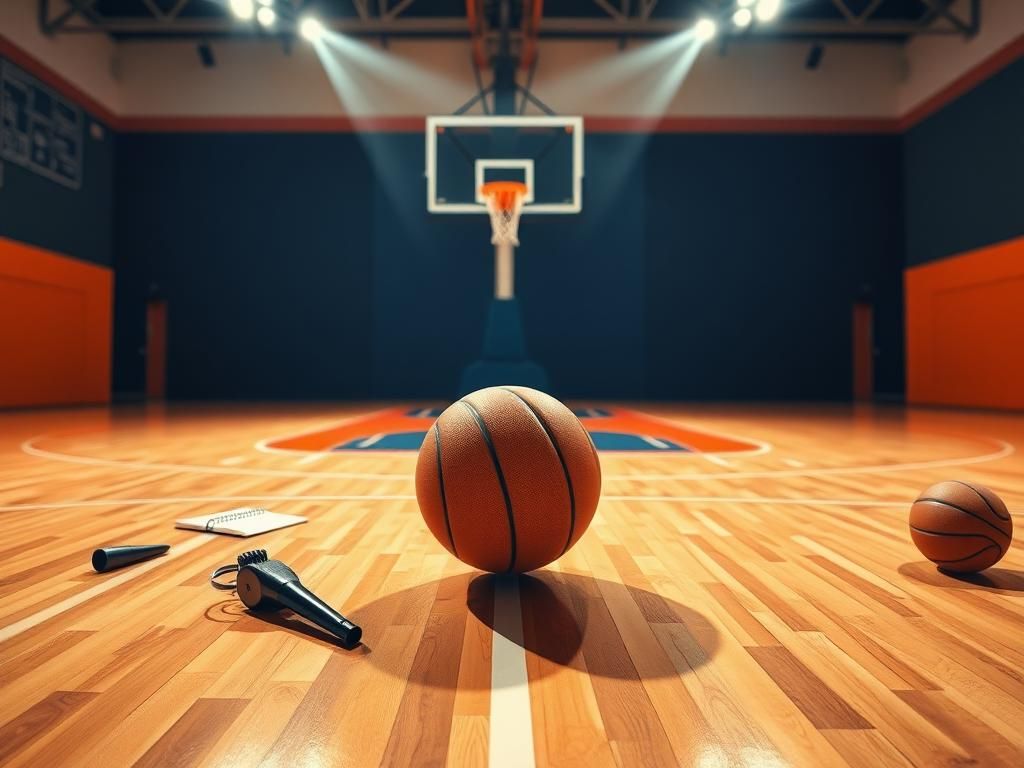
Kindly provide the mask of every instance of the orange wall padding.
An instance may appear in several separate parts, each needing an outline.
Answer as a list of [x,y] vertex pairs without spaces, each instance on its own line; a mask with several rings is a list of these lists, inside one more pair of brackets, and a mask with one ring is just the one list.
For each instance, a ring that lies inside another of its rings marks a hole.
[[907,349],[907,394],[908,402],[1008,409],[1024,409],[1024,236],[971,252],[908,269],[905,274]]
[[0,407],[110,402],[111,383],[112,296],[113,274],[110,269],[90,264],[0,237]]

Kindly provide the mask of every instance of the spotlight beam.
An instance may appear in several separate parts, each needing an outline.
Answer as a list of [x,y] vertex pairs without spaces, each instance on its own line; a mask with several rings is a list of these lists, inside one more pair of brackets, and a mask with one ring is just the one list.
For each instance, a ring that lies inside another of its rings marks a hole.
[[693,29],[689,29],[655,41],[642,44],[611,57],[603,57],[596,61],[584,61],[545,85],[547,92],[572,94],[573,101],[584,103],[593,102],[602,98],[602,94],[608,89],[628,87],[633,92],[646,94],[639,111],[648,116],[662,116],[686,78],[702,47],[696,38]]

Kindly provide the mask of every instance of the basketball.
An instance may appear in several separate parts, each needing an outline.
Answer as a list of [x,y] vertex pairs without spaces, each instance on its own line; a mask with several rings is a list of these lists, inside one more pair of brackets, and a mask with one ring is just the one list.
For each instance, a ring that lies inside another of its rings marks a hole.
[[909,523],[911,536],[919,551],[942,570],[966,573],[978,572],[995,564],[1005,555],[1012,538],[1012,519],[1003,501],[991,490],[978,484],[959,481],[945,481],[927,488],[911,507]]
[[601,473],[597,452],[589,435],[575,415],[557,399],[534,389],[510,386],[481,389],[466,396],[443,411],[427,434],[419,452],[416,470],[416,492],[421,512],[430,531],[447,550],[464,563],[484,571],[520,573],[540,568],[559,558],[580,539],[593,518],[600,495]]

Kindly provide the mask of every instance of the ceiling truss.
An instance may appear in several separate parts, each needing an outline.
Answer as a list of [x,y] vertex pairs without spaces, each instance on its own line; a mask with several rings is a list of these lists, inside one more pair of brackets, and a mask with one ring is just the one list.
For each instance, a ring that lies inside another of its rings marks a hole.
[[[970,38],[978,31],[980,20],[980,0],[970,0],[964,14],[953,9],[953,0],[921,0],[924,11],[917,20],[897,20],[878,17],[888,0],[872,0],[858,13],[851,6],[850,0],[830,0],[841,16],[835,19],[780,18],[770,24],[754,25],[742,31],[744,37],[873,39],[922,35],[957,35]],[[139,0],[148,15],[118,18],[99,15],[95,0],[39,0],[39,25],[47,35],[94,33],[118,35],[173,35],[187,37],[257,33],[257,25],[240,23],[230,16],[198,18],[182,14],[191,3],[203,0],[177,0],[171,4],[148,0]],[[539,30],[541,37],[655,37],[676,33],[693,23],[693,18],[666,18],[653,16],[658,0],[590,0],[597,13],[587,17],[544,17]],[[444,36],[467,37],[470,33],[466,17],[413,16],[405,12],[422,0],[351,0],[355,16],[343,18],[323,18],[324,25],[340,33],[361,36]],[[281,9],[283,33],[294,27],[297,3]],[[724,7],[705,1],[705,7]],[[723,32],[734,34],[723,22]]]

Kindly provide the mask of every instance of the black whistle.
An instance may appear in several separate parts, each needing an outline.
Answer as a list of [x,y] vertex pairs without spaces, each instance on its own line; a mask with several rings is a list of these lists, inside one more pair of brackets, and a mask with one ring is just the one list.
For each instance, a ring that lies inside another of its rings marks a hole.
[[260,610],[289,609],[339,638],[346,647],[354,647],[360,642],[362,630],[321,600],[301,583],[296,573],[281,561],[269,560],[265,550],[244,553],[238,559],[239,568],[235,587],[238,597],[249,609]]

